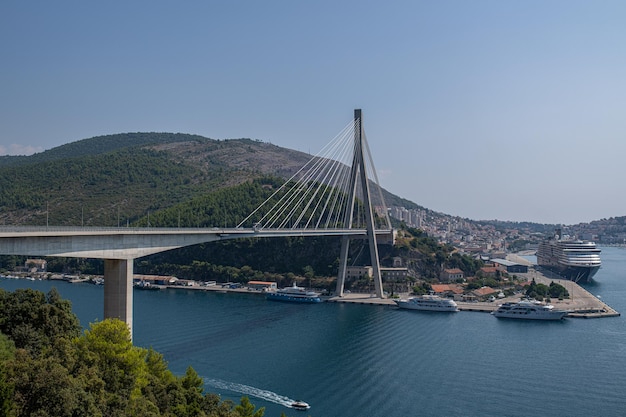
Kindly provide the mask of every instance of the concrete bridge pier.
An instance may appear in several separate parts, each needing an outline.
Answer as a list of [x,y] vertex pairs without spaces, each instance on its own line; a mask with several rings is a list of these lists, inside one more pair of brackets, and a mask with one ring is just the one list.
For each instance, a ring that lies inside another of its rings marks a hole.
[[104,318],[116,318],[122,320],[128,325],[132,339],[133,322],[133,259],[104,259]]

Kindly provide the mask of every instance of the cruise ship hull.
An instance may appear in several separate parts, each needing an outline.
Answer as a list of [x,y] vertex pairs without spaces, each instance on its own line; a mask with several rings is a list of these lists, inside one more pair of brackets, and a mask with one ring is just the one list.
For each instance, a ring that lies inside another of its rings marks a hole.
[[555,266],[547,265],[540,265],[552,271],[565,279],[573,281],[577,283],[589,283],[593,277],[600,268],[600,266],[588,267]]
[[590,282],[593,277],[601,266],[601,261],[600,256],[601,250],[597,248],[594,242],[569,239],[561,239],[560,230],[557,229],[557,233],[554,238],[540,243],[537,252],[537,263],[538,265],[554,272],[565,279],[583,283]]

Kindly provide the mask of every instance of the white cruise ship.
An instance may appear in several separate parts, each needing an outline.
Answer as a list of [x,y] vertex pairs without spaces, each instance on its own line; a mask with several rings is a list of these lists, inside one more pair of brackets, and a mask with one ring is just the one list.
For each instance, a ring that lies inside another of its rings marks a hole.
[[557,310],[551,305],[542,303],[535,301],[521,301],[517,303],[508,302],[500,305],[498,309],[492,313],[495,317],[502,318],[520,319],[539,320],[562,320],[567,314],[567,312],[563,310]]
[[454,312],[459,311],[457,304],[453,300],[444,298],[434,295],[424,295],[422,296],[417,296],[404,299],[394,300],[399,308],[416,310],[431,311]]
[[601,250],[597,248],[595,242],[562,238],[560,229],[557,229],[554,238],[541,242],[536,253],[538,265],[549,269],[565,278],[577,282],[589,282],[601,266],[601,261],[600,256]]

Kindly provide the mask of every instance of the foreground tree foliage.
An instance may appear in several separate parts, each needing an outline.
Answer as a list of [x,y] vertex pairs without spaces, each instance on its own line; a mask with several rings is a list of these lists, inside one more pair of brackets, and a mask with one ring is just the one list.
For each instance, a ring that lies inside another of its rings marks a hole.
[[114,319],[109,319],[93,324],[81,334],[81,328],[69,302],[61,299],[54,288],[47,295],[33,290],[18,290],[12,293],[0,289],[0,416],[75,417],[99,416],[238,417],[249,416],[262,417],[264,408],[256,410],[245,396],[237,406],[230,401],[221,401],[218,395],[204,392],[204,382],[192,368],[188,368],[184,376],[179,377],[170,372],[162,355],[152,350],[133,346],[128,328],[125,323]]

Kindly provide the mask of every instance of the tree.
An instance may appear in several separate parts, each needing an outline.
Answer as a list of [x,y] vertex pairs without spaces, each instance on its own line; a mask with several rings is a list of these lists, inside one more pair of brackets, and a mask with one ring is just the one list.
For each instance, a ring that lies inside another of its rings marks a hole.
[[13,358],[15,350],[15,346],[12,340],[10,340],[7,336],[0,332],[0,363],[2,363],[12,358]]
[[181,378],[181,383],[185,396],[186,402],[184,407],[187,415],[191,416],[200,413],[203,396],[203,387],[204,383],[197,373],[192,367],[187,367],[185,375]]
[[309,279],[313,278],[315,274],[312,266],[308,265],[307,265],[303,267],[303,273],[306,278]]
[[130,337],[130,331],[125,323],[115,318],[92,324],[81,336],[75,336],[74,327],[77,323],[68,303],[60,298],[55,290],[46,295],[36,291],[17,291],[11,294],[0,289],[0,328],[11,329],[11,335],[0,334],[0,416],[75,417],[129,416],[156,417],[262,417],[264,409],[256,410],[247,399],[242,401],[237,411],[231,401],[223,401],[215,394],[204,394],[204,381],[190,366],[183,377],[174,376],[161,355],[152,350],[133,346]]
[[81,331],[80,323],[71,310],[71,302],[61,299],[56,289],[52,288],[46,296],[42,292],[30,289],[19,289],[13,292],[7,292],[0,289],[0,331],[12,339],[17,348],[24,348],[34,353],[39,352],[45,346],[51,343],[56,339],[78,337]]
[[413,294],[418,295],[423,295],[428,293],[432,291],[432,287],[429,283],[425,282],[416,285],[412,287]]
[[15,390],[14,400],[16,416],[28,416],[73,417],[78,408],[81,388],[77,382],[60,362],[58,358],[52,356],[40,355],[36,357],[31,356],[26,350],[20,349],[16,353],[12,371]]
[[124,411],[131,400],[141,395],[141,391],[148,383],[147,375],[148,371],[146,362],[147,350],[132,345],[129,329],[125,322],[115,319],[105,319],[107,320],[93,324],[77,342],[78,353],[80,366],[94,367],[105,385],[105,399],[106,403],[105,414],[110,415],[115,415]]
[[569,293],[565,287],[557,283],[553,282],[551,282],[549,286],[549,294],[551,298],[556,298],[560,299],[569,298]]
[[8,380],[5,363],[14,357],[15,349],[14,343],[4,334],[0,333],[0,416],[6,416],[12,407],[13,401],[12,402],[13,394],[13,385]]
[[481,260],[475,259],[469,256],[464,254],[462,255],[456,252],[450,255],[446,261],[445,264],[447,268],[457,268],[463,271],[465,276],[474,276],[480,269],[484,264]]
[[262,407],[255,411],[255,406],[250,402],[248,396],[243,396],[240,401],[240,404],[235,407],[235,411],[238,417],[263,417],[265,409],[266,408]]
[[540,283],[536,283],[534,277],[526,292],[526,296],[530,298],[534,298],[540,301],[549,295],[549,288],[547,285]]

